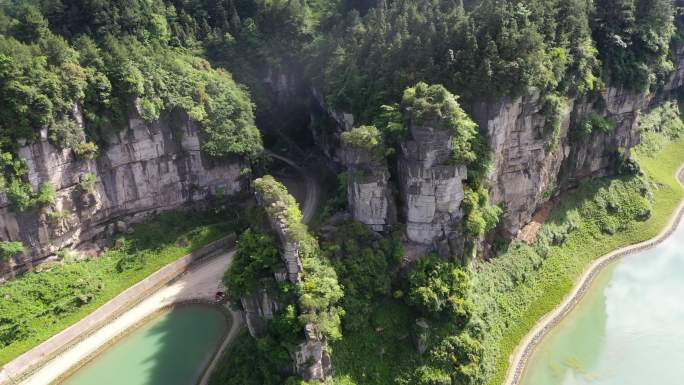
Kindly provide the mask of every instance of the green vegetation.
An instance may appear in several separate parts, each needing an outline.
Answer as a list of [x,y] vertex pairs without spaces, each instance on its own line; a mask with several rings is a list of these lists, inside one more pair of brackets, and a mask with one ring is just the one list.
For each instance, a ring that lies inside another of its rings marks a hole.
[[[178,18],[167,18],[172,43],[184,46],[204,45],[211,59],[228,67],[240,81],[249,85],[262,114],[269,117],[279,102],[262,81],[283,73],[312,78],[321,87],[327,103],[339,111],[352,112],[361,124],[371,124],[384,112],[379,106],[386,106],[400,99],[405,89],[418,83],[441,84],[470,103],[493,97],[525,95],[536,89],[544,95],[554,93],[564,97],[582,95],[601,90],[606,83],[642,90],[661,84],[664,76],[673,69],[670,42],[682,35],[675,27],[684,24],[681,16],[674,20],[675,10],[670,0],[603,0],[592,2],[585,0],[458,1],[442,0],[408,0],[373,2],[354,0],[287,0],[247,2],[232,0],[210,1],[173,1],[173,12]],[[289,105],[302,105],[301,98],[293,98]]]
[[[314,332],[327,341],[334,341],[341,338],[340,324],[344,311],[338,304],[343,294],[337,275],[330,262],[322,253],[316,240],[309,232],[302,220],[302,214],[296,201],[289,193],[284,185],[268,175],[254,181],[253,185],[267,218],[261,214],[262,223],[253,223],[251,228],[243,233],[238,242],[234,261],[224,278],[234,304],[239,307],[240,299],[264,290],[270,298],[278,300],[279,310],[267,325],[264,335],[257,338],[243,336],[229,349],[211,380],[211,384],[269,384],[298,383],[296,378],[289,378],[283,369],[291,365],[291,356],[296,348],[304,339],[304,326],[312,326]],[[288,280],[276,282],[275,273],[284,272],[284,267],[276,241],[269,226],[270,220],[280,224],[289,241],[297,244],[303,269],[300,274],[300,282],[293,283]],[[247,361],[259,360],[257,364],[248,364]]]
[[562,97],[556,94],[550,94],[543,97],[542,113],[544,114],[545,120],[544,135],[550,135],[551,139],[549,141],[549,149],[552,151],[556,149],[560,141],[561,127],[563,114],[566,107],[566,100]]
[[18,254],[24,252],[24,247],[21,242],[3,241],[0,244],[0,263],[4,263],[8,261],[13,257]]
[[[616,179],[604,179],[585,184],[577,191],[566,195],[541,230],[537,242],[530,246],[519,243],[512,245],[505,254],[489,262],[479,265],[473,280],[476,317],[482,319],[484,355],[482,362],[488,385],[501,384],[508,367],[508,357],[523,337],[541,317],[557,305],[574,285],[577,278],[594,259],[617,248],[652,238],[662,229],[672,215],[672,211],[684,195],[673,174],[684,161],[683,142],[679,139],[664,139],[661,152],[650,152],[648,144],[637,148],[638,161],[646,176],[627,176]],[[646,127],[652,120],[672,106],[658,109],[650,116],[645,117]],[[671,127],[678,127],[680,123],[670,122]]]
[[410,373],[421,360],[416,354],[410,335],[417,313],[403,299],[393,297],[403,297],[401,286],[403,279],[399,280],[396,272],[404,252],[400,242],[401,232],[397,232],[387,239],[374,234],[358,222],[345,222],[336,227],[334,232],[325,237],[328,241],[323,243],[324,254],[332,260],[345,293],[341,303],[345,311],[343,322],[344,337],[332,344],[333,362],[335,373],[333,384],[388,384],[401,373]]
[[200,125],[202,133],[201,147],[206,153],[215,157],[240,155],[253,156],[262,150],[260,135],[254,123],[253,106],[249,95],[243,87],[235,83],[229,73],[221,69],[213,69],[207,61],[198,55],[196,44],[180,45],[176,35],[183,34],[182,20],[171,3],[162,0],[103,3],[76,2],[65,5],[28,0],[20,2],[0,2],[0,158],[0,189],[7,193],[15,209],[22,211],[49,204],[49,186],[44,186],[35,194],[26,179],[26,167],[16,154],[18,146],[38,140],[41,129],[47,129],[47,139],[58,148],[71,148],[79,158],[93,159],[100,148],[107,145],[109,138],[127,126],[128,117],[136,108],[147,122],[156,121],[164,113],[183,111]]
[[[550,152],[559,149],[562,118],[568,99],[597,101],[606,84],[641,92],[660,86],[673,69],[673,52],[684,39],[684,18],[670,0],[483,0],[479,1],[427,0],[362,1],[358,0],[138,0],[116,1],[0,0],[0,187],[17,211],[44,209],[50,221],[62,221],[69,213],[47,209],[56,201],[56,187],[46,182],[35,190],[28,180],[26,163],[16,154],[19,146],[39,140],[45,129],[49,143],[90,160],[125,126],[130,115],[138,112],[145,122],[188,117],[199,125],[201,149],[210,157],[253,157],[263,149],[254,114],[277,133],[285,123],[276,118],[311,103],[307,90],[314,88],[332,110],[352,113],[360,126],[341,136],[345,143],[394,157],[409,128],[427,124],[453,133],[453,164],[468,165],[462,228],[467,248],[461,262],[428,256],[419,259],[413,273],[399,270],[399,237],[382,238],[355,224],[343,223],[322,248],[303,223],[300,209],[284,187],[268,175],[253,183],[269,214],[284,225],[286,234],[301,247],[302,283],[277,285],[273,274],[281,263],[272,233],[256,227],[240,236],[234,267],[225,277],[234,299],[264,287],[283,304],[262,339],[240,339],[213,382],[275,384],[285,381],[282,371],[308,323],[332,343],[338,384],[495,384],[503,378],[509,353],[534,322],[558,302],[587,264],[610,249],[652,236],[682,194],[670,174],[682,160],[680,138],[684,130],[676,104],[667,104],[642,119],[643,145],[635,151],[640,166],[625,148],[614,154],[621,177],[586,184],[563,199],[532,245],[513,243],[499,259],[477,265],[474,272],[465,269],[478,243],[497,226],[504,208],[490,205],[485,185],[490,156],[487,140],[467,113],[478,111],[483,102],[541,94],[544,137]],[[167,262],[219,235],[218,227],[197,219],[140,228],[99,259],[76,263],[66,262],[0,287],[0,296],[13,299],[0,304],[0,364],[35,345]],[[614,130],[616,125],[601,108],[579,117],[571,132],[572,143]],[[92,192],[97,182],[92,174],[83,174],[77,186],[82,193]],[[6,260],[18,252],[18,245],[1,244],[0,258]],[[417,354],[408,340],[418,340],[425,354]]]
[[233,262],[230,269],[226,272],[225,279],[228,294],[234,303],[238,303],[240,298],[255,293],[262,283],[264,279],[271,278],[278,267],[282,265],[278,248],[275,240],[272,236],[247,229],[240,237],[236,244],[236,250]]
[[383,143],[383,139],[379,130],[374,126],[362,126],[354,128],[350,131],[342,133],[341,139],[345,144],[363,149],[370,150],[381,148]]
[[56,198],[56,191],[55,187],[52,183],[48,182],[41,185],[39,191],[33,192],[30,184],[24,182],[14,177],[6,188],[5,191],[14,208],[20,211],[25,211],[46,206],[53,204]]
[[78,187],[82,193],[90,193],[95,190],[95,186],[97,182],[97,178],[96,174],[92,173],[83,173],[79,178],[79,182]]
[[[154,121],[165,111],[182,110],[199,123],[204,134],[203,149],[212,156],[253,155],[261,150],[260,136],[254,124],[253,107],[248,94],[226,71],[214,69],[191,48],[177,46],[171,34],[179,28],[175,8],[161,0],[111,4],[78,2],[67,7],[53,6],[48,2],[26,1],[19,4],[0,3],[0,151],[14,152],[20,140],[35,141],[41,128],[47,127],[49,141],[61,148],[71,148],[82,158],[92,158],[99,148],[95,142],[105,143],[110,135],[124,127],[134,101],[139,101],[138,108],[146,122]],[[74,107],[79,106],[85,118],[84,125],[77,124]]]
[[593,34],[599,54],[599,58],[603,64],[609,79],[639,91],[644,91],[665,80],[665,75],[674,68],[669,56],[670,43],[675,31],[674,21],[675,9],[674,2],[667,0],[597,0],[595,4]]
[[571,139],[574,143],[582,138],[590,137],[594,133],[609,133],[615,129],[616,123],[609,118],[604,117],[594,112],[591,112],[581,120],[580,120],[576,127],[573,127],[570,136]]
[[302,221],[302,214],[296,201],[288,192],[284,185],[267,175],[254,181],[254,188],[261,197],[266,210],[271,218],[277,218],[278,222],[284,224],[286,233],[292,241],[297,243],[299,247],[299,255],[303,268],[301,275],[302,282],[297,285],[299,313],[299,319],[302,325],[310,324],[327,339],[334,340],[341,337],[340,326],[341,317],[345,312],[336,304],[343,296],[342,288],[338,284],[336,273],[327,260],[321,256],[318,242],[308,231],[307,227]]
[[376,301],[391,296],[391,274],[399,265],[403,252],[399,238],[399,234],[394,234],[390,239],[375,236],[368,231],[365,226],[357,222],[345,222],[336,228],[329,241],[323,244],[323,254],[332,261],[345,294],[340,304],[344,309],[343,328],[344,332],[362,329],[368,325],[369,319],[374,310],[373,305]]
[[[343,320],[344,337],[332,344],[334,372],[333,384],[429,384],[473,381],[479,375],[477,369],[481,348],[471,336],[469,322],[473,307],[470,297],[469,272],[455,264],[434,256],[421,257],[412,273],[397,271],[403,253],[398,232],[384,238],[370,232],[360,223],[346,222],[336,227],[333,233],[327,235],[323,250],[331,257],[346,292],[342,304],[346,312]],[[416,352],[416,343],[425,347],[428,353],[421,355]],[[447,382],[435,382],[437,378]]]
[[452,133],[453,137],[453,162],[461,164],[468,164],[473,162],[478,158],[473,148],[473,141],[478,134],[477,126],[459,105],[456,97],[441,85],[429,85],[421,82],[414,87],[407,88],[404,92],[402,100],[402,108],[406,111],[405,118],[411,125],[418,126],[429,124],[435,124]]
[[385,297],[370,303],[367,322],[354,329],[345,330],[344,337],[339,341],[332,344],[333,359],[332,363],[335,371],[334,382],[349,385],[359,385],[364,384],[381,385],[394,383],[394,379],[404,373],[412,373],[422,360],[416,353],[411,334],[415,321],[415,311],[408,306],[404,301]]
[[210,385],[282,385],[284,381],[277,368],[282,362],[274,361],[275,352],[271,350],[272,345],[260,341],[258,342],[246,332],[243,332],[230,344],[224,355],[220,364],[212,375],[209,382]]
[[466,187],[462,205],[467,213],[464,222],[464,227],[465,233],[475,239],[483,236],[493,230],[498,224],[503,211],[500,207],[489,204],[489,195],[487,190],[482,187],[476,190]]
[[680,112],[678,105],[673,102],[667,102],[640,118],[641,144],[636,151],[641,155],[650,157],[657,155],[668,143],[681,137],[684,133],[684,122],[679,118]]
[[[584,184],[577,190],[565,195],[540,230],[536,242],[530,245],[519,242],[510,245],[503,255],[477,265],[471,273],[450,262],[434,257],[421,257],[412,273],[381,272],[387,267],[377,255],[359,248],[365,242],[362,229],[353,232],[354,225],[344,225],[330,236],[336,269],[346,292],[342,305],[348,313],[344,318],[344,337],[332,345],[336,381],[347,384],[500,384],[508,366],[508,356],[537,320],[556,306],[573,286],[577,278],[594,259],[616,248],[653,237],[669,219],[673,210],[684,194],[672,174],[684,160],[681,149],[684,144],[678,136],[680,124],[673,105],[667,104],[644,117],[643,130],[653,131],[650,122],[656,122],[657,132],[664,137],[661,152],[649,152],[647,142],[637,148],[638,161],[645,174],[632,173],[611,179],[601,179]],[[343,260],[358,255],[369,263],[355,274],[348,274]],[[482,202],[478,193],[472,190],[466,193],[466,206]],[[363,290],[366,276],[378,281],[377,290]],[[427,349],[424,355],[417,354],[415,342]],[[664,116],[676,118],[674,122],[665,120]],[[387,295],[389,282],[392,297]],[[374,242],[387,242],[379,237]],[[362,317],[348,314],[359,313]]]
[[[0,302],[0,364],[4,364],[79,320],[121,292],[165,265],[223,236],[238,224],[219,222],[221,214],[215,216],[208,213],[177,212],[163,214],[147,223],[135,226],[132,234],[121,237],[115,246],[96,259],[77,261],[67,258],[38,272],[28,273],[15,280],[0,286],[0,297],[6,299]],[[20,244],[11,243],[1,243],[2,256],[21,251]]]
[[409,276],[410,287],[409,296],[409,302],[427,316],[444,315],[452,322],[463,327],[470,318],[473,311],[473,305],[469,298],[470,294],[470,281],[468,272],[448,262],[442,261],[438,256],[428,256],[420,259],[414,269]]
[[421,0],[392,2],[384,7],[372,8],[363,15],[353,11],[322,40],[321,56],[325,57],[324,76],[327,100],[339,108],[352,111],[363,118],[371,117],[377,113],[374,108],[396,98],[404,88],[419,81],[443,84],[450,90],[457,90],[469,100],[479,97],[526,94],[531,88],[579,94],[596,89],[600,86],[597,53],[592,37],[591,19],[593,11],[585,0],[562,1],[530,0],[513,2],[486,0],[465,8],[460,1]]

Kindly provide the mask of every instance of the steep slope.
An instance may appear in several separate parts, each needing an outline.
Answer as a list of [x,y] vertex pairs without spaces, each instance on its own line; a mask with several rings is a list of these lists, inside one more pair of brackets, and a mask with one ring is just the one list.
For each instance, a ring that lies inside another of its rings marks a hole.
[[[46,208],[22,212],[14,209],[6,194],[0,193],[0,233],[4,239],[21,241],[27,249],[16,263],[18,269],[33,264],[65,247],[76,247],[87,241],[86,248],[97,252],[97,245],[89,241],[105,241],[118,231],[125,231],[128,223],[142,220],[147,214],[175,208],[187,203],[203,201],[213,194],[236,194],[244,188],[240,174],[245,165],[240,159],[216,161],[200,152],[200,131],[197,125],[182,112],[163,113],[158,121],[147,125],[134,109],[129,117],[127,129],[112,137],[99,156],[90,160],[78,158],[71,149],[60,149],[47,142],[45,129],[39,142],[19,147],[18,154],[27,164],[27,177],[35,191],[47,181],[56,187],[56,200]],[[86,186],[86,179],[93,181]]]

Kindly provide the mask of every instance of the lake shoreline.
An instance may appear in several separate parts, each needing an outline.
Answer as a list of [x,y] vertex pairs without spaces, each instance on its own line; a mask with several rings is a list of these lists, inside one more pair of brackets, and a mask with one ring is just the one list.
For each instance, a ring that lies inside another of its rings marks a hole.
[[[657,236],[642,242],[617,249],[596,259],[589,266],[577,281],[571,292],[549,313],[541,318],[519,344],[511,356],[509,367],[504,385],[519,385],[529,358],[544,337],[568,315],[582,299],[598,274],[611,263],[631,254],[651,248],[663,242],[676,230],[684,215],[684,199],[682,199],[671,215],[669,222]],[[674,177],[680,186],[684,188],[683,176],[684,172],[684,163],[674,172]]]
[[[210,308],[222,314],[222,319],[225,321],[226,327],[219,340],[223,343],[230,333],[233,322],[234,322],[229,311],[224,305],[206,300],[184,300],[186,301],[177,302],[158,309],[141,319],[133,325],[98,348],[90,354],[84,357],[75,365],[64,372],[53,381],[50,385],[58,385],[69,379],[77,372],[96,358],[125,338],[136,332],[149,323],[156,319],[182,307],[195,306],[201,306]],[[219,343],[214,350],[210,359],[204,363],[201,378],[221,346]]]

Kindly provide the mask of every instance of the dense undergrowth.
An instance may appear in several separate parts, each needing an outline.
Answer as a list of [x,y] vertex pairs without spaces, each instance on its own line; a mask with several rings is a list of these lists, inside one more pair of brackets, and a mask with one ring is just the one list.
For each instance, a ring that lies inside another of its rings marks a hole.
[[189,44],[182,46],[171,33],[181,28],[173,7],[167,9],[164,1],[117,3],[75,3],[66,5],[27,0],[20,2],[0,1],[0,192],[5,192],[15,210],[23,211],[51,204],[40,198],[55,187],[47,183],[34,192],[27,180],[27,166],[17,153],[19,146],[39,140],[45,129],[47,140],[60,149],[71,149],[78,159],[92,159],[119,133],[128,127],[128,121],[137,111],[148,124],[156,121],[164,114],[183,112],[199,125],[201,133],[201,147],[204,153],[216,158],[232,156],[253,156],[262,150],[261,138],[254,122],[254,107],[248,92],[225,70],[213,68],[197,48]]
[[113,247],[98,258],[78,261],[76,255],[60,253],[63,257],[60,261],[41,265],[37,272],[28,273],[0,287],[0,365],[4,364],[81,319],[118,294],[167,264],[225,235],[237,227],[237,223],[225,222],[225,218],[208,213],[174,212],[162,214],[146,223],[134,226],[131,234],[121,236]]
[[[331,344],[330,349],[333,359],[334,375],[330,382],[337,385],[434,384],[500,384],[506,372],[509,355],[538,319],[557,305],[574,285],[577,278],[592,261],[611,250],[656,236],[672,215],[672,211],[684,194],[672,175],[684,161],[684,129],[676,105],[668,103],[643,117],[642,131],[646,141],[633,152],[636,162],[630,161],[621,153],[615,159],[623,163],[621,175],[585,182],[575,190],[565,193],[557,203],[534,243],[513,242],[498,258],[477,263],[470,271],[464,270],[455,263],[428,256],[421,258],[408,271],[401,268],[400,230],[393,236],[384,238],[369,232],[361,225],[353,222],[337,224],[334,229],[321,227],[323,254],[332,262],[345,293],[340,304],[345,312],[342,322],[342,337]],[[274,339],[250,339],[246,335],[228,351],[213,384],[259,383],[268,384],[290,383],[302,384],[294,378],[287,379],[287,357],[276,358],[274,353],[283,347]],[[244,356],[246,351],[260,363],[254,369],[244,369],[253,362]]]
[[[477,267],[474,277],[474,301],[478,307],[477,314],[484,321],[485,371],[489,374],[487,384],[495,385],[503,382],[509,364],[507,359],[521,340],[540,318],[554,308],[572,288],[580,275],[593,260],[617,248],[649,239],[658,234],[673,215],[672,211],[684,195],[681,187],[673,175],[684,161],[684,140],[680,137],[684,133],[677,108],[672,104],[667,104],[644,117],[641,127],[647,140],[634,151],[644,176],[626,176],[613,179],[602,179],[584,184],[576,191],[564,195],[541,230],[535,245],[513,244],[504,255]],[[660,144],[656,147],[651,145],[655,141]]]
[[[384,1],[330,0],[179,0],[75,1],[0,0],[0,186],[18,211],[37,209],[54,201],[54,186],[46,184],[33,191],[27,180],[26,164],[16,155],[18,145],[37,140],[45,128],[49,142],[86,160],[94,157],[112,134],[121,130],[134,106],[148,123],[168,112],[183,111],[201,125],[203,152],[213,156],[250,156],[262,150],[250,96],[226,71],[212,67],[204,56],[234,72],[237,79],[249,85],[266,125],[280,127],[284,114],[268,115],[284,97],[292,104],[307,104],[307,97],[290,97],[293,88],[315,89],[327,108],[353,113],[368,135],[347,138],[369,147],[379,129],[391,158],[407,132],[406,120],[441,119],[454,133],[454,163],[469,165],[463,224],[469,250],[498,223],[502,208],[489,206],[484,177],[489,159],[485,138],[466,114],[477,102],[540,93],[547,150],[556,151],[560,142],[561,116],[570,97],[595,101],[597,107],[572,128],[571,141],[616,128],[599,103],[606,84],[645,93],[663,84],[674,68],[673,47],[682,42],[682,20],[671,0],[537,0],[497,1],[408,0]],[[587,264],[605,251],[650,237],[662,226],[682,193],[670,175],[682,159],[676,113],[667,108],[644,119],[643,145],[636,153],[646,176],[635,175],[636,164],[623,162],[622,177],[591,182],[566,195],[533,245],[512,244],[503,255],[468,272],[455,262],[424,256],[412,275],[398,269],[396,239],[381,240],[353,225],[343,225],[321,249],[300,222],[302,214],[289,202],[283,213],[304,246],[305,284],[301,288],[275,287],[287,305],[270,325],[269,338],[238,340],[214,382],[277,384],[286,378],[282,370],[305,322],[315,322],[331,340],[337,384],[497,384],[504,375],[509,353],[535,321],[559,302]],[[0,309],[1,362],[87,313],[119,291],[193,246],[173,246],[175,230],[160,235],[162,244],[143,246],[125,242],[102,259],[57,266],[0,288],[10,296],[26,296]],[[271,280],[277,263],[272,237],[256,231],[243,237],[240,274],[227,282],[236,293],[250,294],[264,278]],[[215,237],[211,226],[190,237],[198,242]],[[75,104],[84,112],[84,126],[73,119]],[[18,249],[7,243],[2,260]],[[331,212],[343,205],[341,199],[329,205]],[[463,111],[453,94],[463,96]],[[626,162],[622,151],[615,158]],[[418,356],[415,345],[426,351]]]

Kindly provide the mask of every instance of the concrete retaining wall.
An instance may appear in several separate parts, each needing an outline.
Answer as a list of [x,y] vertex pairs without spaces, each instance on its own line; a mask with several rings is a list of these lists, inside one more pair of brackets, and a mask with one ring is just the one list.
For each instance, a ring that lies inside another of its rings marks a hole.
[[167,265],[121,293],[78,322],[64,330],[5,365],[0,371],[0,385],[11,384],[38,367],[48,360],[56,356],[83,338],[94,332],[138,303],[151,293],[183,274],[190,266],[203,260],[221,251],[226,251],[234,245],[237,236],[233,233],[201,248]]

